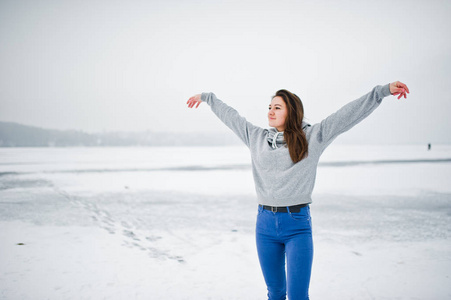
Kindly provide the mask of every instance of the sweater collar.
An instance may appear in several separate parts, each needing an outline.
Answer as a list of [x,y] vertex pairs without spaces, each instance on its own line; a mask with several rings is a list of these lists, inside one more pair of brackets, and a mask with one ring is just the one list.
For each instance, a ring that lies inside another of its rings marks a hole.
[[[268,128],[267,138],[268,144],[274,149],[280,148],[281,147],[286,144],[285,140],[284,139],[284,134],[283,130],[282,132],[276,131],[278,130],[274,128],[270,128],[269,130]],[[303,131],[307,127],[311,126],[311,125],[303,121],[302,124]]]

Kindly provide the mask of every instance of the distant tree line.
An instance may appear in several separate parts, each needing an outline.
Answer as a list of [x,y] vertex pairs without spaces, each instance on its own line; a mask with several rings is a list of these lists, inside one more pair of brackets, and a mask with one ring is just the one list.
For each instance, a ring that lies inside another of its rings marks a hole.
[[114,132],[94,133],[92,134],[76,130],[55,130],[23,125],[17,123],[7,122],[0,122],[0,147],[56,147],[85,146],[89,147],[96,146],[208,146],[241,145],[240,141],[231,131],[227,134],[221,133],[175,133],[146,131],[142,132]]

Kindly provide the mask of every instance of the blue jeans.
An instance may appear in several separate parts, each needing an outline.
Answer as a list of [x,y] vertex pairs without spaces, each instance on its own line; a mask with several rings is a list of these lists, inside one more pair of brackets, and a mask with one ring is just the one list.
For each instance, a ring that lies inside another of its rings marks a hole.
[[257,248],[260,264],[267,287],[269,300],[279,300],[286,299],[287,291],[289,300],[301,300],[309,299],[308,293],[313,257],[313,246],[310,207],[306,206],[302,208],[299,213],[283,212],[273,212],[265,210],[259,205],[256,228],[256,236]]

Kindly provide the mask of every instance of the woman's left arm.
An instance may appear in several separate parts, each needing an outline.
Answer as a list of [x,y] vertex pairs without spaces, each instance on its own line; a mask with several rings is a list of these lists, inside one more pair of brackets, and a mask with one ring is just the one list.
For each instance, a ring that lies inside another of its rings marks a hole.
[[383,98],[392,95],[399,95],[398,100],[402,97],[406,98],[408,93],[410,92],[407,86],[401,82],[397,81],[392,83],[381,86],[380,85],[375,87],[367,94],[347,104],[337,111],[322,121],[320,123],[317,137],[318,141],[324,145],[324,148],[332,142],[337,136],[353,127],[373,112],[380,104]]

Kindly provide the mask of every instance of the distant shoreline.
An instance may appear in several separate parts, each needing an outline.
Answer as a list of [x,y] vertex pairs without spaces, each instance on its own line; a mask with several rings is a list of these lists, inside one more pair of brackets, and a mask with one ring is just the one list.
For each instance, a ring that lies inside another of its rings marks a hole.
[[[63,130],[47,129],[10,122],[4,122],[0,121],[0,148],[42,147],[49,148],[80,147],[193,147],[226,146],[236,146],[243,145],[242,141],[230,130],[226,130],[222,132],[166,132],[155,130],[148,130],[137,132],[114,131],[98,133],[89,133],[79,130]],[[428,144],[432,144],[432,149],[438,145],[451,145],[451,143],[440,143],[432,141],[416,142],[379,142],[374,144],[381,145],[424,145],[426,148]],[[354,142],[350,141],[345,138],[339,137],[333,144],[348,145],[370,145],[374,143],[362,142]]]
[[240,145],[241,141],[232,132],[222,133],[215,132],[209,133],[177,133],[147,130],[142,132],[116,132],[88,133],[77,130],[59,130],[47,129],[10,122],[0,122],[0,147],[4,148],[15,147],[119,147],[150,146],[154,147],[167,146],[215,146]]

